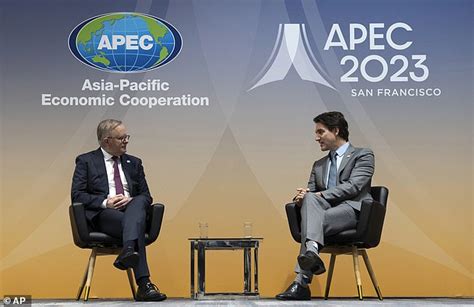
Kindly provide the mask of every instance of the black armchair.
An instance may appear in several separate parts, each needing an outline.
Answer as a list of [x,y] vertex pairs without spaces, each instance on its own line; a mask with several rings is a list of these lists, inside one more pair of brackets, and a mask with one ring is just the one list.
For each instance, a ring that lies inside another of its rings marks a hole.
[[[362,287],[360,274],[358,257],[360,252],[363,258],[376,292],[379,299],[383,300],[382,294],[379,287],[366,250],[377,246],[380,241],[386,209],[389,190],[385,187],[371,187],[371,194],[374,201],[363,201],[356,228],[343,231],[333,236],[325,237],[325,247],[319,252],[331,254],[324,299],[328,298],[336,256],[346,254],[352,255],[355,275],[359,299],[363,299]],[[294,203],[290,203],[285,206],[291,234],[295,241],[301,243],[301,219],[300,208]]]
[[[88,300],[92,278],[94,270],[96,257],[104,255],[118,255],[122,248],[122,243],[121,239],[114,238],[104,233],[94,231],[88,224],[86,218],[84,205],[80,203],[73,203],[69,208],[69,214],[74,242],[78,247],[92,250],[89,259],[76,299],[79,300],[84,290],[84,301]],[[153,243],[158,237],[161,227],[164,211],[164,205],[160,204],[153,204],[150,208],[147,214],[147,224],[145,238],[146,245]],[[128,269],[127,273],[132,293],[134,298],[136,293],[132,269]]]

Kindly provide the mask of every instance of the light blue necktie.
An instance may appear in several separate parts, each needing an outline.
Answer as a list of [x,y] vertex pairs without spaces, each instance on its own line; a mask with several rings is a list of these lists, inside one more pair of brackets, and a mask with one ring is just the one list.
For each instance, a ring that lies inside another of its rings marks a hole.
[[330,162],[331,160],[330,166],[328,179],[328,183],[327,188],[331,188],[336,186],[337,168],[336,155],[338,154],[334,151],[331,151],[329,157],[330,155]]

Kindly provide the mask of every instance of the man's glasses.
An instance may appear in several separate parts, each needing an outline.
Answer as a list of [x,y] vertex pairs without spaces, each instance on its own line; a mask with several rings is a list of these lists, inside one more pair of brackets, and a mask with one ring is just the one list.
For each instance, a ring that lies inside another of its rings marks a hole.
[[106,138],[111,138],[116,139],[123,143],[123,142],[127,141],[127,142],[129,141],[131,136],[129,135],[123,135],[125,136],[117,137],[112,137],[110,136]]

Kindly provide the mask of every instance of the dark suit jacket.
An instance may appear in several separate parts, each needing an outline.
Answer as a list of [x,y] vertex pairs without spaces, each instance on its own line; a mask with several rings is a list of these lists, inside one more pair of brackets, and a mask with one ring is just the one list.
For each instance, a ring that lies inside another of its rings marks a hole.
[[326,190],[326,183],[327,177],[329,156],[326,156],[321,159],[316,161],[313,165],[308,184],[308,189],[312,192],[321,192],[323,197],[333,206],[345,202],[355,209],[360,210],[362,200],[372,199],[370,194],[371,184],[371,180],[374,172],[375,164],[374,154],[369,148],[356,148],[350,145],[345,153],[337,172],[337,186]]
[[[86,209],[86,217],[90,222],[102,209],[102,203],[107,197],[109,193],[109,189],[104,156],[100,148],[99,149],[80,155],[76,159],[76,165],[72,181],[71,196],[73,202],[83,203]],[[141,159],[124,153],[120,158],[123,171],[125,175],[129,188],[130,197],[144,201],[151,204],[152,200],[146,180]]]

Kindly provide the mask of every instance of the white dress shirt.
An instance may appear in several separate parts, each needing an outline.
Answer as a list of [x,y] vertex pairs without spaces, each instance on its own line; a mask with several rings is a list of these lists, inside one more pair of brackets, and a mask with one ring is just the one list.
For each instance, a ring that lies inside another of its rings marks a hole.
[[[102,148],[101,149],[103,153],[106,169],[108,181],[109,191],[108,197],[115,196],[116,194],[116,190],[114,178],[114,166],[113,168],[114,163],[113,156],[107,152]],[[124,191],[124,195],[128,197],[130,196],[129,191],[129,187],[124,173],[122,167],[120,159],[117,159],[120,176]],[[107,199],[105,199],[102,204],[102,208],[106,208]]]

